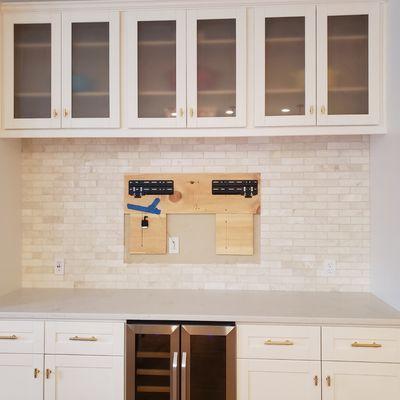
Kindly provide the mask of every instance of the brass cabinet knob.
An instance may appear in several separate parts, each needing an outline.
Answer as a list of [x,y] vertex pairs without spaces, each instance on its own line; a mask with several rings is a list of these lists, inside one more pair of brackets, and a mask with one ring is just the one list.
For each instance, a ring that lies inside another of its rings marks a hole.
[[184,110],[185,109],[181,108],[179,110],[179,115],[181,118],[184,117]]
[[322,115],[326,114],[326,108],[327,107],[323,106],[321,108],[321,114],[324,114]]
[[34,378],[37,379],[40,373],[40,370],[37,368],[35,368],[34,371]]
[[318,386],[319,382],[319,378],[316,374],[313,379],[314,381],[314,385],[317,386]]
[[68,117],[69,115],[69,111],[66,107],[64,110],[64,117]]
[[310,114],[313,115],[314,113],[314,106],[311,106],[310,109]]
[[330,387],[331,387],[332,381],[330,376],[327,376],[326,378],[327,386]]
[[57,118],[59,114],[57,110],[55,108],[53,111],[53,117],[56,118]]
[[46,369],[46,379],[50,379],[50,378],[52,371],[50,369]]
[[194,109],[192,108],[190,108],[190,117],[192,117],[193,119],[194,115]]

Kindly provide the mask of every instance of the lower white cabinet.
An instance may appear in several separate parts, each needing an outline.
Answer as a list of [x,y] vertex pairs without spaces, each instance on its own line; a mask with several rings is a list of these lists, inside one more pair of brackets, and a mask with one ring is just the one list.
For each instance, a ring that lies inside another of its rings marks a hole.
[[241,359],[238,362],[238,400],[263,400],[270,398],[277,400],[320,400],[321,396],[320,375],[320,361],[302,361],[268,360]]
[[0,398],[6,400],[43,400],[43,370],[44,356],[39,354],[0,354]]
[[45,355],[45,400],[86,400],[90,399],[103,400],[124,400],[124,358],[117,356],[86,356],[64,355]]
[[368,363],[342,362],[323,362],[322,365],[323,376],[325,380],[322,394],[323,400],[375,400],[379,399],[386,400],[398,400],[400,397],[400,364]]

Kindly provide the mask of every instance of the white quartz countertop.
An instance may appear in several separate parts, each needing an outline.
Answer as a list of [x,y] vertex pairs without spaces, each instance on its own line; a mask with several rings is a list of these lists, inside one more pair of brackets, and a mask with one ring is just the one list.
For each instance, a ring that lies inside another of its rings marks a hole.
[[391,307],[371,294],[359,293],[350,293],[254,291],[178,290],[121,290],[61,289],[21,289],[0,297],[0,319],[71,319],[94,320],[154,320],[199,321],[229,321],[243,323],[322,324],[369,325],[400,326],[400,312]]

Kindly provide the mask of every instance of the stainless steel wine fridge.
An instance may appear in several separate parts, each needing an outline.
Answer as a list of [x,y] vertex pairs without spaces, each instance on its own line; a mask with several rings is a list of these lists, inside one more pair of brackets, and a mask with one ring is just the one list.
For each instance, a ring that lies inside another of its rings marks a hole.
[[127,328],[126,400],[236,400],[236,329],[234,324],[194,324],[186,323],[166,324],[141,323],[129,322]]

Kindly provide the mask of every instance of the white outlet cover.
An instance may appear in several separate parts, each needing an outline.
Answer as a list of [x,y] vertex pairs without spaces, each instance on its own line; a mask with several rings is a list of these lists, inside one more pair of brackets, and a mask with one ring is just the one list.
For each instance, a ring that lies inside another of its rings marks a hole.
[[54,265],[54,274],[57,275],[64,275],[65,273],[65,261],[62,259],[56,259]]
[[168,252],[171,254],[179,254],[179,237],[169,237],[168,246]]
[[324,276],[336,276],[336,261],[334,260],[330,260],[326,259],[328,260],[324,260],[324,269],[323,267]]

